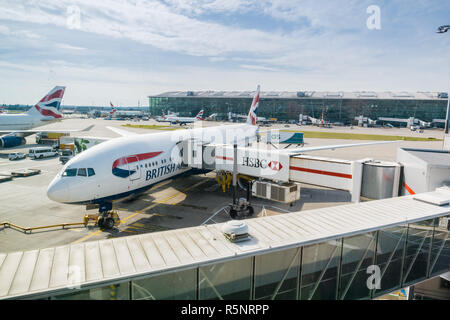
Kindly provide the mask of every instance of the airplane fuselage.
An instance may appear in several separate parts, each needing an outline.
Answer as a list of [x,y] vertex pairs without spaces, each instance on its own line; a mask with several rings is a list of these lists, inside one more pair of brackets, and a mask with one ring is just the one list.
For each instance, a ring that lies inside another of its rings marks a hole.
[[192,123],[197,121],[200,120],[194,117],[167,117],[166,119],[168,120],[162,122],[166,122],[177,123],[183,124]]
[[37,127],[45,125],[57,120],[52,117],[38,117],[31,114],[2,114],[0,117],[0,130],[28,130]]
[[[50,199],[64,203],[84,204],[108,202],[141,192],[160,182],[182,174],[195,173],[195,169],[181,165],[180,144],[189,139],[194,139],[204,144],[210,143],[229,144],[235,141],[239,143],[254,141],[258,127],[245,124],[239,125],[223,126],[138,135],[113,139],[93,147],[79,154],[68,162],[50,184],[47,193]],[[74,169],[87,169],[81,170],[84,175],[74,175]],[[96,174],[89,175],[89,171]]]

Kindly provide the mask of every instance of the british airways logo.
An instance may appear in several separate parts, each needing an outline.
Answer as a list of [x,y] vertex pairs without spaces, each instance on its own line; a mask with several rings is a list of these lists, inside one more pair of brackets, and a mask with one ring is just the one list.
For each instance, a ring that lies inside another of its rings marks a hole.
[[147,181],[158,178],[158,177],[169,174],[175,171],[176,170],[181,168],[181,165],[178,165],[174,163],[164,165],[154,169],[148,170],[146,172],[146,181]]
[[54,89],[38,102],[35,106],[36,110],[42,114],[43,116],[47,116],[55,118],[62,118],[62,116],[59,112],[61,101],[64,95],[65,87],[55,87]]
[[153,158],[163,153],[161,150],[157,152],[153,152],[138,154],[127,156],[122,157],[115,160],[112,165],[112,174],[118,177],[122,178],[126,178],[137,172],[139,166],[138,162],[141,161]]

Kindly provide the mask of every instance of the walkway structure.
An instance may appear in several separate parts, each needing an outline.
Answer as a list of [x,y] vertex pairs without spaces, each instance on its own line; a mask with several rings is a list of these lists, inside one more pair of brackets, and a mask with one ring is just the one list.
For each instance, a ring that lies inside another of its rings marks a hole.
[[75,244],[37,250],[0,254],[0,299],[256,299],[370,299],[442,274],[450,271],[450,245],[449,241],[450,189],[440,188],[433,192],[409,196],[246,220],[249,228],[250,240],[234,243],[228,241],[221,232],[221,224],[207,225],[184,229]]

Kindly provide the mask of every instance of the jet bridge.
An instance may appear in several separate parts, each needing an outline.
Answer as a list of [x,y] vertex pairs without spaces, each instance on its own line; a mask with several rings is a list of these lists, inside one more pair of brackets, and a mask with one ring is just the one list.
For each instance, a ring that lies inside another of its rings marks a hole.
[[135,300],[150,299],[205,300],[209,299],[250,300],[288,299],[317,300],[372,299],[446,273],[450,271],[450,243],[449,238],[450,188],[439,188],[432,192],[415,195],[279,215],[246,220],[245,225],[239,224],[247,236],[239,241],[230,241],[227,232],[229,225],[223,224],[204,225],[190,228],[93,241],[20,252],[0,253],[0,299],[86,299],[107,300],[114,299]]
[[[282,186],[288,184],[303,183],[351,192],[353,202],[359,202],[361,197],[371,199],[381,199],[399,196],[401,165],[395,162],[378,161],[373,159],[365,159],[353,161],[305,155],[291,155],[288,150],[271,149],[240,146],[237,150],[237,174],[253,177],[255,181],[267,181]],[[205,170],[215,170],[219,172],[233,172],[234,158],[233,146],[227,145],[201,144],[196,140],[191,140],[184,143],[183,162],[194,168]],[[277,199],[268,199],[278,201]]]

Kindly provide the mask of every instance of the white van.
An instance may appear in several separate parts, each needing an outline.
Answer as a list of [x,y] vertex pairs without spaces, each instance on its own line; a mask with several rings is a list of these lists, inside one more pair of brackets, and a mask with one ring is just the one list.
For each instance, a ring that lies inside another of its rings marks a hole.
[[29,153],[28,155],[30,159],[37,159],[41,158],[57,156],[58,154],[58,152],[54,149],[51,147],[34,147],[36,148],[31,148],[29,149]]

